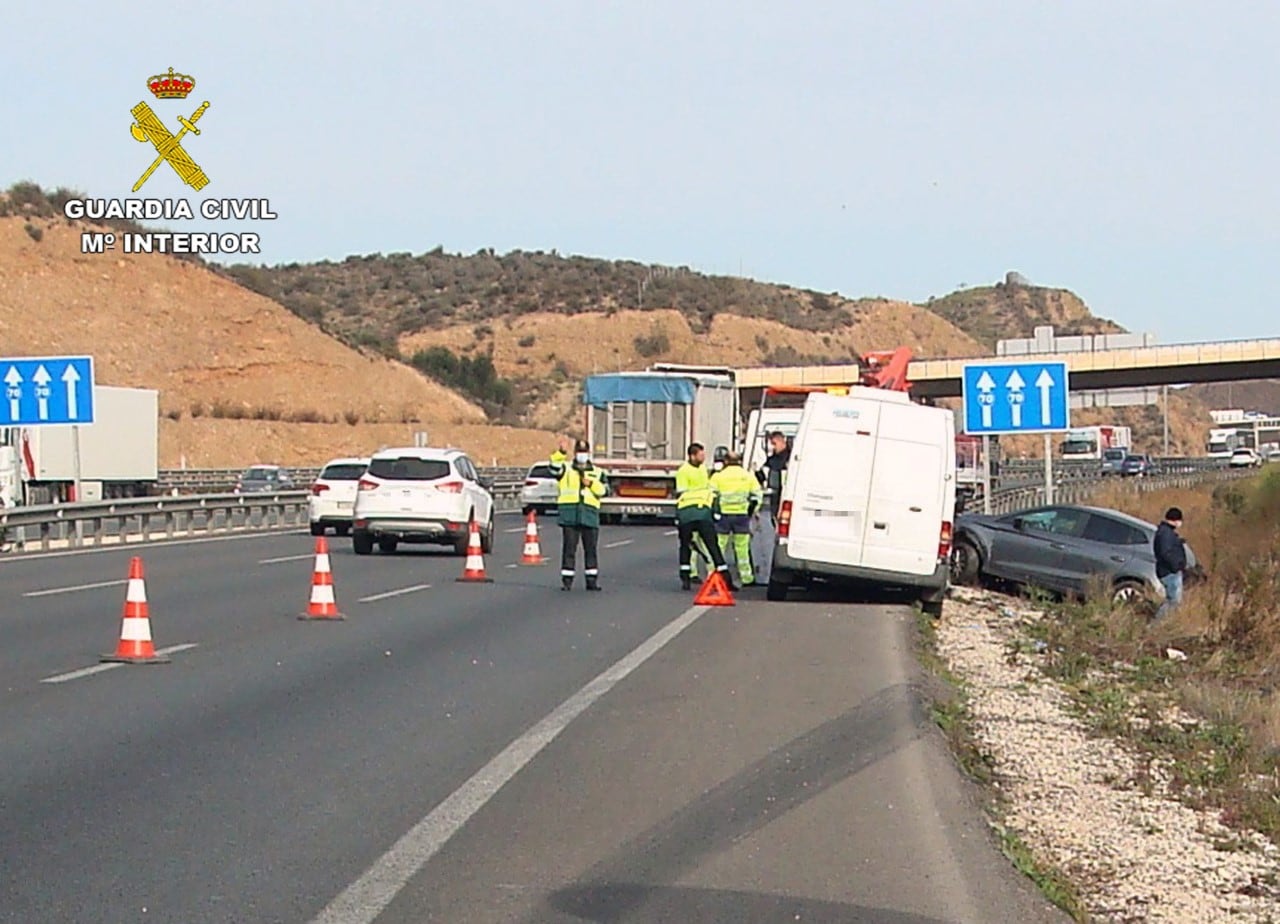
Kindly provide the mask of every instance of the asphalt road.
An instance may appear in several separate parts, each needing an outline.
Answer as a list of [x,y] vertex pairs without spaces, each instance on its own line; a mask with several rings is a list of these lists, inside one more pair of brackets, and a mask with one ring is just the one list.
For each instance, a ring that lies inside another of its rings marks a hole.
[[[493,584],[458,584],[462,561],[434,549],[356,559],[347,540],[330,539],[341,622],[299,622],[309,596],[313,539],[298,533],[26,557],[0,561],[0,809],[6,846],[0,856],[0,922],[254,922],[731,921],[1018,922],[1061,921],[996,851],[960,778],[918,705],[906,608],[815,602],[765,604],[759,591],[746,591],[735,608],[694,609],[674,578],[674,540],[663,527],[608,528],[602,536],[603,594],[558,592],[557,565],[520,569],[521,521],[502,517],[496,551],[486,561]],[[99,669],[98,656],[117,644],[128,560],[144,557],[153,636],[172,663]],[[559,551],[553,523],[543,529],[544,554]]]

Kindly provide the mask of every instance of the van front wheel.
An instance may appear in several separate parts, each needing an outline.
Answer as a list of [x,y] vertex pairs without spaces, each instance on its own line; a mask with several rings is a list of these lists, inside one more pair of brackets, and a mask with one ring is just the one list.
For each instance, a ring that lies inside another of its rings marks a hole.
[[771,575],[766,591],[766,600],[777,602],[784,601],[788,593],[790,586],[789,582],[776,578]]

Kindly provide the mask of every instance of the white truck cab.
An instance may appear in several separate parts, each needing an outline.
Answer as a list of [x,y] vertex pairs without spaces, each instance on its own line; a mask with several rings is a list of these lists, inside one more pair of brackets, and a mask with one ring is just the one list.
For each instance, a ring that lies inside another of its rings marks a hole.
[[815,578],[916,591],[927,613],[939,616],[949,581],[950,548],[955,506],[956,455],[954,414],[949,410],[915,404],[902,392],[856,387],[846,396],[817,393],[808,396],[795,439],[783,488],[767,595],[770,600],[783,600],[791,586]]

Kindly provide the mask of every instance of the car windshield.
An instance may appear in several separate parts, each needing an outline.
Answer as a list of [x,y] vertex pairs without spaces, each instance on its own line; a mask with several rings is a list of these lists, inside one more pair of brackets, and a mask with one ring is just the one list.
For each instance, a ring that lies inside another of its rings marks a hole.
[[449,462],[444,460],[429,460],[409,456],[405,457],[373,459],[367,473],[379,478],[391,480],[434,480],[450,476],[451,470]]
[[267,481],[276,479],[276,470],[272,469],[256,468],[251,468],[246,471],[242,477],[243,480]]
[[1131,455],[1126,458],[1126,462],[1137,462],[1139,463],[1145,461],[1144,457],[1139,455]]
[[1125,458],[1125,453],[1121,450],[1107,450],[1104,454],[1104,458],[1111,461],[1123,459]]
[[366,465],[355,463],[337,463],[326,466],[320,475],[320,479],[337,481],[350,480],[357,480],[366,472]]
[[552,473],[549,465],[541,464],[532,467],[529,471],[527,477],[531,479],[555,479]]

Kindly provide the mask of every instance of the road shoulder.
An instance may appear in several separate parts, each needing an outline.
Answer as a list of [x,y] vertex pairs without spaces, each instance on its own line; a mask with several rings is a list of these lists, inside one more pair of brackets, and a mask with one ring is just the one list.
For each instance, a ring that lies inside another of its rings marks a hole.
[[913,614],[905,608],[800,603],[778,605],[742,600],[736,608],[713,608],[571,725],[470,820],[394,901],[379,920],[582,921],[870,920],[906,924],[970,921],[986,924],[1064,920],[995,849],[989,831],[922,705],[912,647]]

